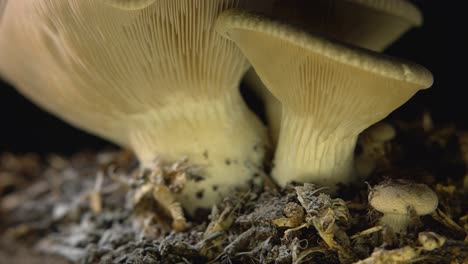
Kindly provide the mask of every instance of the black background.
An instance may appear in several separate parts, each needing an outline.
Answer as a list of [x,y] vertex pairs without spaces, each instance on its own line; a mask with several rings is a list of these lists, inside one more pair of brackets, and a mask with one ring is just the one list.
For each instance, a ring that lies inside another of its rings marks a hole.
[[[420,28],[414,29],[409,32],[387,50],[387,54],[408,59],[423,65],[433,72],[435,80],[434,86],[430,89],[420,92],[406,104],[394,112],[391,116],[408,119],[416,117],[425,109],[432,112],[435,123],[455,122],[460,128],[468,128],[468,96],[464,95],[467,88],[468,75],[467,71],[468,57],[468,30],[466,26],[468,17],[464,11],[464,1],[456,0],[417,0],[412,1],[421,8],[425,17],[424,25]],[[20,95],[9,85],[0,81],[0,152],[9,151],[18,153],[27,152],[38,152],[43,153],[54,152],[68,154],[84,149],[100,149],[110,144],[91,135],[75,129],[51,115],[42,111]]]

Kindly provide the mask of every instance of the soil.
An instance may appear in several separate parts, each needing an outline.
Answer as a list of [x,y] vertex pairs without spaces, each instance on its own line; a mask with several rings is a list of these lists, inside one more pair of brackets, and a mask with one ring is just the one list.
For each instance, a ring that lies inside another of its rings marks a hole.
[[[310,184],[293,183],[280,190],[267,176],[263,188],[253,187],[247,192],[233,194],[209,212],[202,212],[194,218],[184,217],[181,211],[162,200],[155,201],[154,193],[162,189],[150,177],[154,171],[142,170],[133,156],[127,151],[82,152],[67,158],[54,154],[46,156],[31,154],[16,155],[8,153],[0,154],[0,263],[273,263],[468,263],[468,133],[449,125],[435,125],[426,121],[388,121],[396,130],[396,136],[382,144],[384,152],[376,156],[376,168],[363,184],[341,187],[336,195],[329,196],[326,189]],[[414,216],[406,233],[395,233],[388,226],[378,224],[382,215],[368,205],[368,195],[373,186],[392,179],[400,179],[426,184],[437,193],[439,204],[435,213],[420,217]],[[185,160],[175,164],[156,164],[154,169],[167,180],[163,190],[177,191],[186,176]],[[355,155],[362,155],[369,146],[364,132]]]

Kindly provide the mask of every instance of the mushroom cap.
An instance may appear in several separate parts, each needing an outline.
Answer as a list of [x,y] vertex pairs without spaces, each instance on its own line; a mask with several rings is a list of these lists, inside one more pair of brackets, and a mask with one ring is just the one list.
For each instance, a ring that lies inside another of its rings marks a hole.
[[[309,33],[303,30],[262,15],[240,10],[231,9],[221,14],[217,21],[217,25],[216,30],[228,38],[231,38],[232,33],[237,34],[247,33],[244,37],[255,37],[251,32],[256,32],[260,37],[264,35],[274,38],[278,41],[283,41],[285,48],[288,43],[302,48],[312,53],[320,54],[322,56],[343,64],[355,67],[371,73],[392,79],[411,83],[427,88],[433,84],[433,78],[431,72],[419,65],[406,60],[388,56],[357,47],[348,45],[314,34]],[[245,39],[245,44],[240,44],[241,48],[246,45],[252,44],[250,39]]]
[[369,194],[368,200],[371,206],[380,212],[394,214],[408,214],[408,209],[412,207],[418,215],[424,215],[432,213],[438,207],[438,198],[435,192],[430,189],[427,185],[414,183],[400,180],[394,181],[386,182],[373,187]]
[[417,26],[420,26],[423,22],[423,16],[420,10],[413,4],[407,0],[343,0],[348,1],[353,3],[357,3],[379,11],[398,16],[408,21]]
[[377,51],[382,51],[389,45],[395,41],[403,34],[413,27],[420,26],[423,22],[423,17],[421,11],[413,4],[409,1],[403,0],[317,0],[313,1],[305,0],[279,0],[276,4],[274,10],[274,16],[289,23],[292,23],[311,32],[318,33],[357,46]]
[[288,110],[302,116],[306,115],[332,130],[338,127],[349,127],[346,132],[360,132],[365,128],[383,118],[406,101],[419,90],[430,87],[433,82],[432,74],[425,68],[420,65],[328,39],[260,15],[238,10],[228,10],[218,18],[216,27],[219,32],[236,43],[248,58],[263,82]]
[[126,10],[135,10],[144,8],[150,5],[156,1],[158,0],[97,0],[103,2],[114,7]]

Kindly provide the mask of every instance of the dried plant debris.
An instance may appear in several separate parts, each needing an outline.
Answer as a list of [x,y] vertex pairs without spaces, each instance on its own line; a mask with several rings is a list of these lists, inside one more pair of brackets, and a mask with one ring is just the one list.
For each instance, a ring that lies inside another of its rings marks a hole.
[[[395,133],[385,144],[385,163],[377,162],[367,179],[368,185],[343,187],[333,196],[327,194],[328,189],[310,184],[291,184],[280,190],[270,183],[263,189],[254,186],[249,192],[234,193],[207,213],[191,218],[186,215],[177,200],[177,196],[185,186],[186,180],[196,176],[196,168],[188,167],[186,159],[172,164],[158,160],[140,169],[135,158],[126,151],[82,152],[71,157],[4,154],[0,155],[0,258],[14,263],[34,263],[43,258],[42,263],[264,263],[268,264],[317,263],[468,263],[468,188],[467,131],[459,131],[452,126],[440,127],[426,112],[418,122],[390,122],[384,125],[394,127]],[[439,202],[437,209],[431,214],[419,217],[405,232],[399,233],[380,221],[382,214],[371,208],[367,198],[373,187],[392,179],[402,179],[429,186],[437,195]],[[375,142],[361,140],[359,148],[375,149]]]

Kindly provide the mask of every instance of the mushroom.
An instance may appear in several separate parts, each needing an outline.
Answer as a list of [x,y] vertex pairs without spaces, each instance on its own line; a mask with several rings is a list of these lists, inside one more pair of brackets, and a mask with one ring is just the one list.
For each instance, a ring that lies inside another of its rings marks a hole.
[[432,251],[441,247],[446,243],[447,239],[447,238],[436,233],[432,232],[420,232],[418,235],[418,240],[421,245],[423,250],[428,251]]
[[419,90],[431,86],[433,81],[432,74],[425,68],[413,63],[333,41],[298,29],[260,15],[238,10],[231,10],[222,14],[217,20],[217,31],[236,43],[245,54],[260,77],[269,89],[281,102],[283,106],[280,136],[276,152],[272,176],[282,187],[291,181],[310,182],[331,187],[339,183],[348,183],[353,180],[351,176],[354,167],[353,153],[359,133],[369,126],[382,119],[405,102]]
[[361,153],[356,157],[355,162],[356,171],[358,175],[363,178],[367,178],[375,169],[379,165],[387,168],[388,162],[387,155],[389,146],[388,142],[396,136],[395,128],[389,124],[384,122],[380,122],[371,126],[365,130],[359,135],[358,144],[361,148]]
[[[304,29],[309,32],[316,33],[350,44],[375,51],[381,52],[411,28],[420,26],[423,22],[423,17],[419,9],[409,1],[403,0],[317,0],[313,1],[307,0],[279,0],[274,4],[273,13],[274,17]],[[243,78],[246,82],[264,101],[269,130],[274,144],[278,141],[281,118],[281,104],[267,89],[252,67]]]
[[[178,198],[186,209],[192,212],[198,207],[209,208],[233,188],[245,188],[259,174],[268,142],[266,129],[244,103],[238,90],[239,81],[250,65],[235,44],[223,38],[214,31],[214,21],[222,11],[234,7],[259,10],[269,8],[271,0],[169,0],[147,1],[46,0],[8,0],[0,28],[0,73],[24,95],[48,111],[76,126],[134,151],[143,165],[150,164],[156,159],[171,162],[187,157],[190,164],[199,168],[196,177],[190,177]],[[138,6],[147,8],[127,10]]]
[[392,228],[392,230],[398,233],[402,233],[406,232],[408,226],[412,219],[411,213],[415,213],[415,217],[430,214],[435,211],[438,205],[438,198],[435,192],[430,189],[426,184],[419,184],[401,180],[392,180],[394,181],[385,182],[374,187],[370,190],[368,199],[371,206],[378,211],[383,213],[383,217],[380,219],[380,223],[387,225]]

